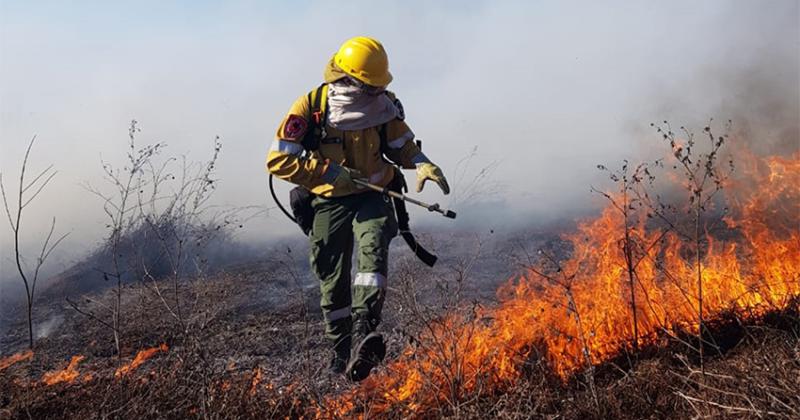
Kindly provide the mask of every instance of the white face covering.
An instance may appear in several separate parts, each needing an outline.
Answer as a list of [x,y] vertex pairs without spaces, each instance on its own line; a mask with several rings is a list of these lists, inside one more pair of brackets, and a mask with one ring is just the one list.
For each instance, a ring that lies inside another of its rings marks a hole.
[[385,89],[372,87],[348,78],[343,78],[329,84],[328,93],[328,121],[331,126],[340,130],[358,130],[378,126],[398,117],[399,111],[391,99],[385,93]]

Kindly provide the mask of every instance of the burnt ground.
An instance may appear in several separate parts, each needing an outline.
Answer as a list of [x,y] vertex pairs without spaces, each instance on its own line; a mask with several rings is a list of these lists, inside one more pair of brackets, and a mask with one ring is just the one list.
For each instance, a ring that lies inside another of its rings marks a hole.
[[[181,279],[177,292],[181,315],[176,318],[175,291],[169,280],[158,283],[163,301],[155,291],[154,284],[128,283],[123,293],[122,357],[115,356],[111,330],[70,308],[63,297],[44,294],[37,310],[38,335],[34,358],[0,370],[0,418],[275,418],[308,416],[324,409],[324,400],[352,387],[343,378],[330,378],[324,371],[329,356],[327,344],[322,338],[316,281],[307,270],[307,248],[300,241],[271,246],[256,262],[226,268],[206,278]],[[498,418],[602,418],[773,417],[796,418],[800,415],[800,326],[796,312],[788,311],[746,326],[731,322],[718,324],[716,335],[730,338],[730,344],[707,362],[702,375],[692,353],[679,343],[672,342],[634,355],[633,368],[622,359],[597,367],[593,389],[582,374],[564,384],[541,366],[533,364],[518,382],[493,395],[456,401],[417,412],[419,417]],[[442,258],[436,268],[428,269],[415,260],[400,239],[394,243],[389,293],[382,327],[392,359],[420,332],[419,316],[434,317],[458,308],[465,303],[492,304],[496,287],[510,278],[539,246],[558,244],[553,233],[531,231],[500,235],[492,233],[453,233],[422,237]],[[0,338],[0,357],[25,349],[25,320],[6,307],[6,329]],[[75,381],[48,386],[40,381],[45,372],[64,368],[74,354],[86,357],[77,367],[80,375]],[[115,379],[115,368],[131,360],[138,350],[163,344],[170,346],[128,375]],[[101,306],[72,296],[85,310],[103,314]],[[92,301],[111,302],[111,289],[90,294]],[[386,416],[408,417],[403,409]]]
[[[433,269],[416,260],[401,238],[393,240],[391,251],[389,305],[393,304],[392,292],[398,292],[398,283],[392,284],[391,277],[414,276],[415,289],[425,304],[430,303],[457,287],[464,298],[492,301],[497,287],[516,273],[526,262],[526,255],[553,235],[548,232],[530,231],[499,235],[489,232],[447,233],[417,236],[440,259]],[[294,238],[267,246],[247,262],[224,266],[201,278],[186,278],[179,280],[182,291],[198,295],[198,307],[188,312],[206,311],[215,313],[214,322],[221,322],[217,317],[226,317],[225,322],[282,313],[297,306],[305,307],[314,322],[320,317],[318,283],[308,267],[308,245],[304,239]],[[34,315],[34,331],[42,344],[57,341],[52,347],[74,350],[66,335],[72,325],[84,330],[90,322],[71,308],[66,299],[80,302],[82,297],[103,301],[110,299],[114,281],[96,282],[96,270],[88,265],[69,269],[38,295]],[[0,354],[7,355],[27,347],[27,329],[24,302],[20,299],[16,301],[6,298],[0,308]],[[134,281],[124,281],[123,307],[136,314],[133,326],[141,324],[140,320],[151,316],[140,312],[152,309],[145,303],[154,298],[153,285]],[[385,312],[384,325],[394,325],[393,310],[390,306]],[[160,287],[168,293],[172,288],[172,282],[162,280]],[[219,293],[218,301],[211,302],[212,293]],[[83,282],[81,277],[92,277],[91,281]],[[153,322],[163,314],[156,313]]]

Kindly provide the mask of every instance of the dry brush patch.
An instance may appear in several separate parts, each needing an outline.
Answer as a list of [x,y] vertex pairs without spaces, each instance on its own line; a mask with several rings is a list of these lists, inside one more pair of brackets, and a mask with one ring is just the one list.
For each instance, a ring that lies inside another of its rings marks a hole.
[[[180,290],[183,299],[196,300],[198,310],[207,316],[192,334],[177,334],[159,298],[143,284],[129,286],[121,306],[130,315],[123,325],[129,337],[119,359],[111,342],[94,338],[105,329],[85,318],[73,315],[63,328],[72,330],[72,337],[65,337],[66,331],[41,341],[35,352],[0,359],[0,418],[77,418],[81,417],[162,418],[208,417],[213,418],[269,418],[295,407],[308,407],[307,398],[298,398],[288,385],[299,382],[299,366],[322,364],[321,360],[307,361],[293,352],[301,343],[304,335],[298,308],[292,305],[251,313],[242,306],[249,303],[255,289],[268,287],[262,279],[251,276],[222,274],[215,278]],[[320,329],[310,333],[322,335]]]

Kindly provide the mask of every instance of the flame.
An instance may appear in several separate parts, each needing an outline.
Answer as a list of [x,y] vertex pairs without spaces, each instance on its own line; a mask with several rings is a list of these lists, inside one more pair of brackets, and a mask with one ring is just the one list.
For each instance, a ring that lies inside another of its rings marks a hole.
[[[624,348],[655,343],[661,337],[698,331],[698,274],[692,246],[675,232],[652,228],[644,211],[637,212],[631,233],[634,243],[639,244],[634,286],[635,305],[631,304],[630,283],[621,238],[625,223],[619,211],[609,206],[597,218],[579,223],[576,232],[563,236],[572,245],[572,255],[560,264],[560,270],[531,269],[498,289],[499,306],[491,308],[475,308],[469,316],[451,315],[433,324],[416,347],[408,347],[398,359],[351,391],[325,400],[326,412],[317,413],[317,417],[358,417],[355,407],[367,405],[370,416],[391,411],[407,416],[478,391],[483,395],[500,392],[514,383],[531,360],[542,360],[563,379],[617,355]],[[744,173],[725,186],[725,198],[731,210],[725,219],[728,230],[719,235],[706,234],[700,265],[704,315],[706,320],[731,309],[744,317],[755,317],[773,309],[782,309],[800,295],[800,151],[789,157],[773,156],[761,158],[745,151]],[[634,344],[634,312],[639,338]]]
[[34,354],[32,350],[26,350],[28,351],[19,352],[5,358],[0,359],[0,371],[4,370],[14,364],[24,361],[32,359]]
[[79,377],[80,373],[77,371],[77,367],[80,362],[84,360],[85,356],[79,355],[71,357],[71,360],[66,368],[62,370],[51,371],[44,374],[41,381],[48,385],[52,385],[64,382],[70,383]]
[[125,376],[133,371],[146,361],[160,352],[167,352],[169,348],[166,343],[162,343],[160,346],[144,349],[139,351],[130,363],[120,366],[115,372],[115,377],[118,378]]
[[254,371],[254,373],[251,382],[249,393],[250,396],[255,396],[257,392],[257,388],[260,383],[261,383],[262,379],[262,371],[260,367],[257,367]]

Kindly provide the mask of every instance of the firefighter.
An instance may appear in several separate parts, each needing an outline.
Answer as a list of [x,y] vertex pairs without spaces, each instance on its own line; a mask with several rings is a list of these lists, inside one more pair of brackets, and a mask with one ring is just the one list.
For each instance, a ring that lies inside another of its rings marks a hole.
[[[386,51],[380,42],[372,38],[360,36],[346,41],[328,62],[324,71],[324,82],[321,86],[296,100],[281,123],[267,157],[267,170],[275,176],[303,187],[312,193],[313,222],[310,232],[310,264],[320,282],[322,312],[326,337],[332,342],[333,356],[328,369],[334,374],[345,373],[351,380],[359,381],[369,375],[370,370],[385,357],[385,343],[376,328],[380,322],[388,280],[388,252],[390,241],[399,232],[392,204],[387,196],[358,187],[352,180],[359,177],[379,186],[387,186],[396,175],[393,163],[405,169],[416,169],[418,193],[429,179],[437,184],[445,194],[449,194],[449,186],[441,170],[424,155],[414,141],[414,134],[404,120],[404,112],[400,101],[386,88],[392,80]],[[355,276],[351,278],[352,254],[355,243],[357,266]]]

